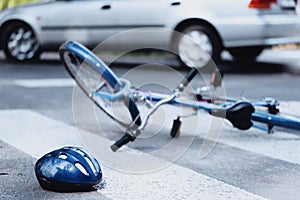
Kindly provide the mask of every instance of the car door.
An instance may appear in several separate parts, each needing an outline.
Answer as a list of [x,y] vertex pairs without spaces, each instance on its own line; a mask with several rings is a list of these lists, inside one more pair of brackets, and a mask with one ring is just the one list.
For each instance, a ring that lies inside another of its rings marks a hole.
[[47,19],[44,19],[45,23],[42,28],[44,33],[48,38],[48,40],[52,40],[58,42],[62,42],[66,40],[75,40],[80,42],[86,45],[95,45],[104,40],[108,37],[114,34],[117,31],[114,27],[116,22],[114,8],[110,5],[108,0],[60,0],[62,1],[57,0],[56,3],[50,5],[48,9],[49,13]]
[[[120,37],[120,43],[125,45],[139,48],[140,47],[157,47],[164,46],[168,43],[166,31],[160,29],[166,26],[168,17],[170,13],[171,4],[171,0],[111,0],[113,3],[116,10],[116,20],[117,26],[120,31],[129,31],[131,34],[122,34],[123,37]],[[133,29],[137,29],[134,32]],[[146,28],[142,29],[139,28]]]

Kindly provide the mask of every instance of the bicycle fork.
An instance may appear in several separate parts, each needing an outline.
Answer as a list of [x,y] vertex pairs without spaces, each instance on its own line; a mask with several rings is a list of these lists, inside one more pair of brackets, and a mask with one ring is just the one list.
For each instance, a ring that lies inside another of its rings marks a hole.
[[145,117],[142,121],[140,125],[137,125],[134,120],[131,125],[127,128],[125,135],[117,141],[111,146],[112,151],[116,151],[121,147],[131,141],[134,141],[137,136],[141,134],[147,123],[147,122],[152,114],[161,106],[165,104],[169,103],[173,101],[180,96],[191,80],[196,76],[198,72],[196,68],[192,68],[182,81],[181,81],[173,92],[169,97],[162,99],[155,104],[153,105],[146,102],[148,106],[149,105],[150,109],[147,113]]

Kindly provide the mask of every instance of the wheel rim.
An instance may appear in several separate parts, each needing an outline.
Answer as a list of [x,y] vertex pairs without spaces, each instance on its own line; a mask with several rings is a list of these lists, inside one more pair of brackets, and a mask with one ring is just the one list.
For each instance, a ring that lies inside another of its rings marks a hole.
[[194,31],[186,32],[184,36],[180,38],[178,47],[178,51],[181,61],[190,67],[203,67],[208,64],[213,54],[213,45],[210,39],[207,34],[201,31],[197,30],[192,30]]
[[21,27],[19,27],[9,35],[7,44],[7,48],[11,55],[12,56],[18,60],[22,61],[23,60],[28,60],[33,58],[36,54],[38,48],[38,44],[34,34],[32,30]]
[[92,100],[96,102],[99,107],[110,116],[121,124],[125,126],[129,126],[132,122],[130,112],[127,107],[123,102],[112,102],[104,98],[99,97],[92,94],[97,91],[107,93],[112,93],[105,83],[100,77],[96,71],[87,63],[83,61],[77,56],[73,53],[67,51],[63,53],[63,57],[68,67],[69,72],[71,73],[77,83],[83,90]]
[[95,92],[103,82],[101,80],[95,71],[84,62],[77,56],[74,54],[69,52],[65,52],[63,55],[64,59],[68,65],[68,69],[69,69],[73,76],[79,83],[84,89],[90,93]]

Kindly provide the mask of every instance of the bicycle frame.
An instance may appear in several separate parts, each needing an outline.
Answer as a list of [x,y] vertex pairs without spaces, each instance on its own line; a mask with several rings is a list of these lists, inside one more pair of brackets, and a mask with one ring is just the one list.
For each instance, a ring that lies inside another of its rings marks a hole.
[[[82,45],[76,42],[71,41],[62,45],[60,49],[60,55],[67,69],[75,80],[79,83],[79,77],[72,74],[69,65],[70,59],[68,58],[69,54],[74,55],[85,61],[105,83],[98,86],[98,89],[93,92],[85,91],[84,87],[81,87],[91,100],[99,107],[105,111],[97,101],[97,98],[105,99],[111,102],[117,101],[128,102],[128,108],[131,113],[132,118],[132,122],[127,128],[125,135],[117,141],[111,146],[111,150],[115,151],[128,142],[135,140],[136,137],[141,134],[146,125],[148,120],[155,111],[161,106],[165,104],[173,104],[193,108],[197,110],[202,110],[206,111],[211,115],[229,120],[234,127],[243,130],[247,130],[253,126],[253,121],[262,123],[267,125],[268,132],[271,132],[273,126],[278,126],[300,130],[300,121],[288,119],[276,115],[279,111],[276,106],[278,105],[277,101],[260,100],[258,101],[241,101],[234,99],[211,98],[203,99],[203,101],[195,101],[186,102],[179,100],[179,97],[190,82],[198,73],[197,68],[191,68],[187,75],[182,80],[170,95],[160,94],[154,94],[150,95],[137,90],[131,89],[129,81],[122,79],[115,75],[111,69],[99,58]],[[146,116],[142,119],[135,102],[144,102],[149,109],[145,115]],[[259,106],[268,108],[268,113],[260,112],[254,109]],[[112,93],[102,92],[99,89],[105,86],[107,86],[111,89]],[[224,104],[218,105],[213,102],[216,100],[223,100]],[[178,129],[173,126],[172,131]],[[177,133],[171,133],[172,137]]]

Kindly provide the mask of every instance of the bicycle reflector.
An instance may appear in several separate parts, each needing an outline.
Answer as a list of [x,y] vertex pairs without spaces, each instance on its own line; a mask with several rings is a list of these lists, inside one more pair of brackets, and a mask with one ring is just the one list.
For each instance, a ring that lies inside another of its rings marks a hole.
[[271,6],[271,4],[276,3],[277,3],[277,0],[251,0],[251,1],[248,6],[248,8],[264,9],[269,9]]
[[96,190],[98,185],[102,180],[102,172],[99,164],[97,160],[82,149],[77,147],[65,147],[60,149],[53,151],[45,155],[38,160],[35,165],[35,173],[39,183],[43,189],[59,192],[72,192],[89,191]]

